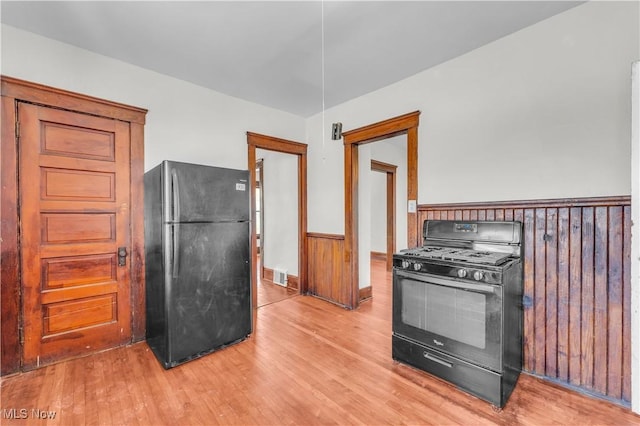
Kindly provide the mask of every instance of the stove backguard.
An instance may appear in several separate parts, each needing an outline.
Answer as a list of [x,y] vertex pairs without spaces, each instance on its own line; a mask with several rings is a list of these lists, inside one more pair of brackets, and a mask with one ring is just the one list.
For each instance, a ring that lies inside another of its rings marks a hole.
[[493,251],[507,253],[515,257],[522,257],[522,222],[496,221],[467,221],[445,220],[428,220],[423,222],[423,246],[453,247],[464,248],[481,251]]

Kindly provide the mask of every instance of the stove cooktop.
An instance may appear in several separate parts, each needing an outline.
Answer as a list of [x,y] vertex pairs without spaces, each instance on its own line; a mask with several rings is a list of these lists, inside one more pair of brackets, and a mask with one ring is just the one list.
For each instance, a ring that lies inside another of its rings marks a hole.
[[401,255],[417,257],[424,259],[444,260],[477,264],[493,265],[496,266],[505,262],[511,255],[506,253],[487,251],[446,247],[432,246],[424,246],[419,248],[409,249],[400,251]]

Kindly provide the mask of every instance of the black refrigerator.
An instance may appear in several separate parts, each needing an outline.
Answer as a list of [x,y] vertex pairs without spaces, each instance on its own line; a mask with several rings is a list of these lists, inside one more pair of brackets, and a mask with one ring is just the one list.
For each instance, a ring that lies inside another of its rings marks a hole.
[[245,339],[252,332],[250,241],[250,198],[249,171],[238,170],[168,161],[164,161],[144,175],[146,299],[146,336],[148,344],[164,367],[169,368]]

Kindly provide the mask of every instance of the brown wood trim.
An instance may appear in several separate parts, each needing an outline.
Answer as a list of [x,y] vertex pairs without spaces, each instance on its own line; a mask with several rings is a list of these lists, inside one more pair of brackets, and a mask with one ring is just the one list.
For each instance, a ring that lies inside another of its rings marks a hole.
[[355,144],[345,144],[344,148],[345,168],[345,225],[344,258],[345,263],[343,277],[346,281],[340,284],[348,289],[348,300],[345,304],[350,308],[355,309],[358,305],[359,277],[358,236],[358,188],[359,184],[358,177],[359,173],[358,146]]
[[5,375],[19,370],[21,359],[21,349],[19,340],[20,308],[19,263],[18,225],[19,221],[17,205],[18,196],[17,181],[17,143],[15,135],[16,109],[15,99],[2,96],[1,101],[1,128],[0,185],[2,189],[0,208],[0,230],[1,234],[0,247],[1,251],[0,258],[0,291],[1,311],[0,315],[1,327],[1,337],[0,374]]
[[538,208],[543,207],[547,208],[554,207],[574,207],[618,205],[631,205],[631,198],[628,194],[618,196],[593,197],[577,198],[570,198],[548,199],[499,201],[483,202],[455,203],[429,204],[422,204],[418,206],[418,210],[422,211],[437,210],[450,210],[488,208]]
[[147,109],[140,108],[56,88],[7,76],[1,76],[1,92],[3,96],[48,106],[77,111],[139,124],[145,124]]
[[131,279],[132,338],[134,341],[143,339],[145,334],[144,232],[143,215],[140,211],[143,207],[144,141],[143,127],[147,110],[5,76],[0,76],[2,111],[1,167],[0,176],[2,190],[0,212],[2,239],[0,243],[2,268],[0,268],[1,291],[0,318],[2,324],[0,339],[2,346],[0,357],[0,374],[4,375],[19,371],[21,367],[21,348],[18,328],[21,320],[20,295],[20,279],[18,226],[19,220],[17,204],[18,196],[17,176],[18,172],[18,157],[15,127],[17,102],[28,102],[82,113],[86,113],[129,122],[131,135]]
[[[417,204],[418,191],[418,131],[417,126],[408,130],[407,135],[407,178],[408,184],[407,201],[415,200]],[[415,212],[407,212],[407,238],[408,248],[417,247],[420,243],[422,234],[418,220],[417,207]]]
[[371,260],[376,260],[385,261],[386,263],[387,258],[387,254],[388,253],[384,252],[371,251],[370,254]]
[[392,256],[396,249],[396,172],[391,173],[387,173],[387,224],[386,228],[387,234],[387,252],[386,267],[388,271],[391,271],[393,265]]
[[386,173],[395,173],[397,170],[397,166],[392,164],[387,163],[375,160],[371,160],[371,170],[373,170]]
[[420,111],[413,112],[375,123],[355,129],[347,131],[342,134],[345,145],[354,144],[359,144],[363,142],[367,143],[391,137],[405,132],[412,128],[418,128]]
[[306,155],[307,151],[307,144],[302,143],[279,138],[260,134],[251,132],[247,132],[247,140],[249,145],[254,146],[258,148],[285,153],[300,155]]
[[299,228],[298,226],[299,244],[298,248],[299,252],[298,283],[297,288],[301,294],[306,294],[308,291],[307,269],[308,265],[307,240],[307,156],[306,151],[299,156],[298,169],[299,184],[298,189]]
[[266,281],[273,282],[273,276],[274,272],[273,269],[264,267],[262,267],[263,273],[262,279]]
[[[255,313],[258,308],[258,301],[257,297],[258,293],[257,288],[257,272],[258,256],[256,234],[255,226],[251,226],[251,286],[253,314],[252,323],[252,330],[256,330],[257,320],[257,316]],[[251,214],[251,223],[255,225],[256,219],[255,199],[256,189],[256,147],[252,145],[248,145],[248,165],[250,186]],[[261,264],[260,277],[264,278],[264,270]]]
[[307,235],[308,238],[333,239],[338,240],[345,240],[345,235],[320,233],[308,232]]
[[[307,293],[307,281],[307,145],[302,143],[251,132],[247,132],[248,156],[248,166],[250,173],[250,183],[252,206],[252,222],[255,223],[256,217],[255,212],[256,152],[257,148],[297,155],[298,159],[298,253],[299,289],[300,293]],[[257,252],[255,227],[252,227],[251,246],[252,265],[257,265]],[[252,273],[252,300],[254,309],[257,309],[257,289],[256,272],[255,269]],[[256,316],[254,310],[254,326],[256,321]]]
[[[345,184],[344,188],[345,200],[345,213],[344,276],[347,281],[342,285],[350,287],[349,308],[356,308],[359,302],[358,297],[359,289],[358,252],[358,145],[373,142],[390,137],[407,133],[407,190],[408,200],[417,200],[418,186],[417,174],[418,160],[418,129],[420,111],[415,111],[407,114],[348,131],[343,133],[344,153],[344,168]],[[408,247],[414,247],[418,244],[420,233],[418,233],[418,217],[417,212],[408,212]]]
[[131,171],[131,268],[131,278],[132,334],[133,342],[144,340],[146,331],[145,256],[144,231],[144,125],[136,122],[130,124],[131,151],[130,155]]
[[293,289],[295,290],[299,290],[299,277],[294,275],[289,275],[288,273],[287,278],[287,288]]
[[372,298],[372,286],[367,286],[369,287],[360,288],[359,291],[359,301],[361,302]]

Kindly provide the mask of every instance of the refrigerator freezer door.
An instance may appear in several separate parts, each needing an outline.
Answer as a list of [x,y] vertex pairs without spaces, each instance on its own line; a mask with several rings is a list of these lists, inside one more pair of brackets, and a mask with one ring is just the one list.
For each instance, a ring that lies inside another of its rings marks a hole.
[[230,169],[177,162],[165,161],[163,165],[164,171],[165,200],[164,211],[165,222],[175,223],[182,222],[209,222],[232,221],[248,221],[250,214],[250,188],[248,171]]
[[179,244],[170,250],[170,265],[167,269],[167,279],[169,286],[167,305],[169,321],[169,364],[174,365],[243,339],[251,333],[251,306],[249,222],[232,223],[201,223],[167,224],[165,230],[172,244]]

